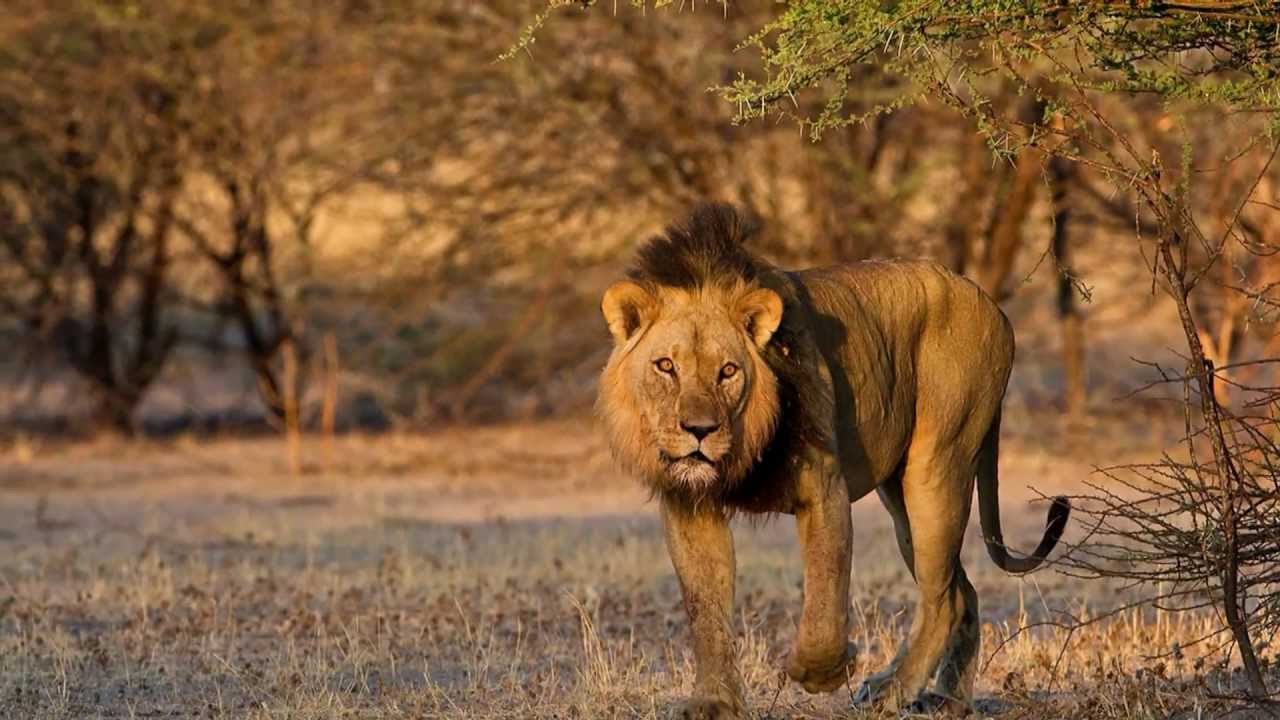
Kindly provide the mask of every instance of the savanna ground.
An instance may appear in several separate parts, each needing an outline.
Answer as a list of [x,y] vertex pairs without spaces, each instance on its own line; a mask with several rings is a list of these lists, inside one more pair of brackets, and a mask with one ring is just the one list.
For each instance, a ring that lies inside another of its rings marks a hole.
[[[304,473],[294,477],[277,438],[58,443],[18,438],[0,454],[0,716],[8,718],[597,718],[663,717],[692,684],[692,664],[683,609],[651,504],[633,484],[618,476],[591,421],[582,420],[447,431],[427,436],[381,435],[306,440]],[[1207,618],[1131,610],[1070,633],[1044,621],[1097,616],[1132,596],[1120,586],[1043,571],[1021,579],[999,573],[986,557],[974,519],[963,557],[981,596],[984,625],[978,684],[980,713],[1010,717],[1142,718],[1219,712],[1223,706],[1197,677],[1220,658],[1183,648],[1202,634]],[[779,680],[799,612],[801,567],[790,519],[738,524],[738,624],[742,664],[756,718],[858,718],[847,691],[815,697]],[[1007,540],[1029,550],[1041,533],[1044,508],[1036,493],[1080,492],[1094,465],[1149,457],[1168,439],[1148,417],[1108,418],[1079,434],[1057,432],[1054,420],[1012,411],[1005,423],[1002,500]],[[863,652],[850,686],[887,661],[908,625],[914,589],[894,544],[887,515],[873,495],[855,504],[854,639]]]

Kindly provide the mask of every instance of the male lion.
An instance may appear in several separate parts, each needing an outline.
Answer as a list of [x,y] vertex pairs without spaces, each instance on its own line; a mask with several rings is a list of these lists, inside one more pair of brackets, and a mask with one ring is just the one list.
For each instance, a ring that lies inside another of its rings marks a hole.
[[[696,665],[695,695],[681,707],[685,718],[738,718],[746,713],[730,628],[735,566],[729,519],[735,512],[795,514],[804,561],[802,615],[786,672],[810,692],[830,691],[843,684],[856,651],[848,642],[852,502],[875,489],[893,518],[899,549],[918,586],[919,600],[911,632],[889,667],[864,681],[857,698],[895,708],[933,709],[943,705],[968,709],[979,637],[978,598],[958,560],[976,475],[983,535],[992,561],[1008,572],[1027,572],[1038,566],[1060,538],[1070,508],[1063,497],[1052,502],[1044,537],[1031,557],[1012,558],[1003,544],[998,510],[997,467],[1000,410],[1014,354],[1013,331],[997,305],[972,283],[928,262],[865,262],[792,272],[773,268],[742,247],[754,228],[729,205],[706,203],[642,247],[628,277],[607,288],[601,307],[616,343],[603,373],[598,404],[616,457],[646,482],[660,502],[669,552],[679,578],[693,636]],[[925,693],[925,685],[937,674],[937,693]]]

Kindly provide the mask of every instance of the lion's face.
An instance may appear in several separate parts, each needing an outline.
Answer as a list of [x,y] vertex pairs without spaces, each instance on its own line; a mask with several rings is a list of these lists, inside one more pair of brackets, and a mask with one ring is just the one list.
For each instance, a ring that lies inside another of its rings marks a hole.
[[615,455],[660,488],[678,488],[699,496],[741,480],[771,438],[778,408],[775,376],[758,354],[781,321],[782,301],[774,291],[740,284],[730,288],[650,289],[626,280],[610,287],[601,306],[616,341],[601,383],[601,411],[609,428]]

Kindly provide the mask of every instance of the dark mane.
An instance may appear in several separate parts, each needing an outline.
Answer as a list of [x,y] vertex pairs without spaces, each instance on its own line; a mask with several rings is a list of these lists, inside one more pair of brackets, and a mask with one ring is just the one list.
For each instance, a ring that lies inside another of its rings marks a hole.
[[692,289],[712,285],[726,285],[738,280],[754,283],[767,267],[742,246],[759,230],[759,222],[726,203],[701,202],[693,207],[685,219],[668,226],[663,234],[650,238],[639,250],[628,275],[633,280],[662,286]]
[[761,277],[761,284],[778,292],[784,303],[783,321],[761,354],[765,362],[775,374],[780,402],[779,422],[775,434],[746,478],[719,498],[723,504],[751,512],[758,512],[767,507],[790,507],[795,500],[787,495],[794,486],[781,481],[794,471],[793,459],[804,456],[807,447],[836,449],[831,424],[834,417],[834,399],[832,391],[818,370],[826,365],[810,327],[814,317],[811,300],[803,286],[791,273],[772,269]]

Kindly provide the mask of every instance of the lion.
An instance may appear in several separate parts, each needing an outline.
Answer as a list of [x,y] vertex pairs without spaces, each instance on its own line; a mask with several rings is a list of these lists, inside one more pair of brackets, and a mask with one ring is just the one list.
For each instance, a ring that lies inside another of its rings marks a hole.
[[875,490],[892,517],[898,546],[920,592],[912,627],[889,666],[863,681],[855,701],[908,711],[969,708],[979,639],[978,597],[959,559],[976,478],[982,532],[991,560],[1007,573],[1031,572],[1048,556],[1063,532],[1070,508],[1066,498],[1056,497],[1049,508],[1045,534],[1030,557],[1012,557],[1003,544],[999,514],[997,465],[1001,407],[1014,356],[1014,337],[1009,321],[993,300],[974,284],[931,261],[869,261],[796,271],[781,271],[744,248],[757,225],[730,205],[705,203],[641,247],[627,277],[609,286],[601,308],[615,343],[600,380],[598,409],[616,459],[646,484],[659,502],[668,551],[678,577],[690,625],[696,665],[694,695],[679,707],[684,718],[740,718],[746,711],[731,622],[736,563],[729,521],[737,513],[794,515],[804,562],[801,618],[785,671],[809,692],[831,691],[845,683],[856,656],[850,632],[851,502]]

